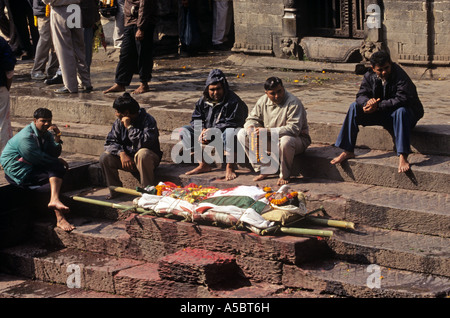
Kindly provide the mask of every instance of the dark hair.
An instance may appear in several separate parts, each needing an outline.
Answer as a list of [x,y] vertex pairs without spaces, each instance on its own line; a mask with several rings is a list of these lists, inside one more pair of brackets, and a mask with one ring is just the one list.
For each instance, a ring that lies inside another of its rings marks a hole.
[[271,90],[278,86],[279,85],[283,86],[282,80],[280,78],[276,77],[269,77],[265,82],[264,86],[265,90]]
[[387,63],[391,63],[391,59],[389,54],[387,52],[383,51],[379,51],[374,53],[373,53],[370,58],[370,62],[372,66],[377,66],[375,65],[381,66],[385,65]]
[[113,104],[113,108],[117,110],[119,113],[123,113],[128,110],[131,114],[137,114],[140,108],[139,104],[135,99],[131,97],[129,93],[125,92],[121,97],[116,98]]
[[33,116],[35,119],[42,118],[52,118],[52,113],[49,109],[45,108],[39,108],[35,110]]

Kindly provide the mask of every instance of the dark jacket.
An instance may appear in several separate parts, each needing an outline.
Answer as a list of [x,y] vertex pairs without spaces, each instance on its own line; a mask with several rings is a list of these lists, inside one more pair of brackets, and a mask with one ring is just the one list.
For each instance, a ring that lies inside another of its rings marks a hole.
[[98,2],[97,0],[81,0],[80,5],[82,20],[82,27],[85,28],[92,28],[100,19],[99,9]]
[[45,16],[46,7],[46,3],[45,5],[42,0],[33,0],[33,6],[32,4],[33,11],[33,15],[37,17],[41,17]]
[[127,26],[132,25],[136,25],[139,29],[144,30],[150,25],[156,25],[157,19],[157,0],[125,0],[124,5],[124,25]]
[[0,86],[7,86],[7,82],[6,73],[7,72],[14,70],[16,62],[16,58],[15,58],[9,45],[5,39],[1,37],[0,38]]
[[[227,128],[234,128],[243,127],[243,126],[248,114],[248,106],[241,100],[239,96],[229,89],[229,86],[225,76],[221,70],[215,69],[210,72],[206,82],[205,88],[202,97],[196,102],[194,111],[192,115],[191,126],[194,127],[194,121],[200,120],[202,123],[202,128],[217,128],[223,131]],[[218,82],[222,82],[224,89],[224,95],[223,100],[214,105],[209,99],[208,88],[209,85]]]
[[356,96],[356,103],[361,107],[365,105],[370,98],[380,98],[381,100],[378,107],[379,107],[380,111],[392,111],[400,107],[406,107],[412,109],[418,121],[424,114],[423,106],[418,96],[416,87],[408,75],[400,66],[395,63],[392,63],[390,78],[386,81],[386,85],[384,87],[381,80],[371,69],[365,74],[359,91]]
[[161,157],[162,157],[162,152],[160,148],[159,136],[159,132],[156,121],[153,116],[147,113],[145,109],[141,108],[139,111],[138,117],[132,122],[133,128],[128,129],[122,124],[120,119],[118,119],[114,122],[111,130],[107,136],[105,146],[105,151],[117,156],[121,151],[125,151],[128,155],[133,156],[142,148],[146,148],[151,150]]

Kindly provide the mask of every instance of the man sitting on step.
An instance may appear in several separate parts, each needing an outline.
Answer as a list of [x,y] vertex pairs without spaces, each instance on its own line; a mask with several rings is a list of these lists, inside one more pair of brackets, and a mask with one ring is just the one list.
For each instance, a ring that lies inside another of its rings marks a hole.
[[[118,169],[130,172],[137,177],[139,177],[141,186],[144,187],[155,184],[154,172],[161,160],[162,156],[159,139],[159,132],[156,121],[144,108],[141,108],[137,101],[131,97],[129,93],[125,93],[114,101],[113,106],[117,118],[106,138],[105,151],[100,158],[100,164],[108,186],[123,186],[119,176]],[[115,191],[110,191],[109,199],[115,196]]]
[[411,152],[410,143],[410,133],[412,129],[424,114],[423,106],[418,96],[416,87],[405,71],[398,65],[392,62],[390,56],[385,52],[381,51],[373,53],[370,59],[371,69],[365,74],[359,90],[356,96],[356,101],[351,104],[335,145],[345,151],[331,161],[331,164],[336,164],[355,157],[354,150],[359,129],[359,125],[367,126],[376,125],[382,126],[386,129],[393,131],[396,150],[399,157],[398,173],[406,172],[411,168],[407,158]]
[[276,184],[280,186],[289,183],[291,178],[295,155],[304,153],[311,143],[306,111],[300,99],[296,97],[285,89],[281,79],[277,77],[269,77],[264,84],[265,94],[259,98],[251,112],[246,120],[244,127],[238,134],[238,139],[251,163],[255,172],[260,173],[252,180],[257,181],[265,179],[279,171],[279,178]]
[[[226,165],[225,179],[228,181],[236,178],[235,167],[235,138],[237,129],[242,127],[248,114],[248,110],[247,106],[236,93],[231,90],[224,74],[220,69],[212,69],[208,75],[202,97],[196,102],[194,111],[193,111],[190,124],[183,127],[180,132],[180,138],[185,152],[194,152],[194,158],[199,161],[199,165],[185,174],[190,175],[194,175],[211,171],[210,163],[215,159],[205,151],[196,151],[196,149],[201,149],[200,145],[207,145],[214,146],[216,152],[221,153],[216,156],[220,160],[225,159]],[[218,150],[223,148],[223,151]]]
[[26,126],[18,133],[9,140],[0,157],[0,162],[4,169],[5,177],[9,183],[13,184],[25,189],[31,189],[40,193],[46,193],[50,192],[50,200],[47,207],[54,210],[58,227],[66,231],[70,231],[76,228],[65,219],[64,214],[69,212],[69,208],[61,202],[59,197],[64,175],[68,166],[67,162],[59,157],[62,150],[61,132],[55,124],[52,124],[52,112],[45,108],[38,108],[34,113],[34,118],[33,122]]

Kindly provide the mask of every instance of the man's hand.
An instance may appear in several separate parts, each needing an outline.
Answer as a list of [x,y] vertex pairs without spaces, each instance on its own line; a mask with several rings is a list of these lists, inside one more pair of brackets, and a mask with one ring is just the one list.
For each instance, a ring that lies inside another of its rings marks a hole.
[[60,142],[61,132],[57,126],[56,124],[52,124],[48,129],[48,130],[52,130],[54,132],[54,136],[55,142],[59,143]]
[[123,116],[125,117],[122,117],[121,121],[125,127],[125,128],[129,129],[128,128],[131,124],[131,118],[127,116]]
[[67,171],[69,169],[69,165],[64,159],[60,158],[57,159],[64,165],[64,166]]
[[378,103],[380,100],[380,98],[377,99],[373,98],[369,100],[363,108],[363,111],[366,113],[371,113],[375,112],[378,108]]
[[141,41],[144,39],[144,32],[142,30],[138,29],[135,35],[136,40]]
[[199,136],[198,141],[199,143],[204,144],[208,144],[210,140],[207,139],[208,133],[208,129],[204,128],[206,129],[203,129]]
[[134,171],[135,169],[135,164],[132,158],[125,153],[126,152],[120,152],[120,158],[122,165],[122,169],[126,171]]

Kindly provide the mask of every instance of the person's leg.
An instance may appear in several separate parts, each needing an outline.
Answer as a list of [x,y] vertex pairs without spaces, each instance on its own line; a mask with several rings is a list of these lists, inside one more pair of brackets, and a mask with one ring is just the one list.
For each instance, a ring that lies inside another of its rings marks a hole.
[[411,152],[410,141],[410,137],[411,129],[416,125],[417,121],[414,117],[414,115],[410,109],[404,107],[400,107],[391,114],[392,122],[392,128],[394,135],[394,140],[399,160],[398,172],[400,173],[408,171],[410,169],[410,165],[408,160],[408,156]]
[[[121,161],[119,157],[106,152],[105,152],[100,156],[99,163],[101,168],[104,176],[106,180],[105,180],[108,187],[113,186],[121,187],[122,183],[120,179],[118,169],[122,169],[122,165]],[[110,191],[110,196],[107,198],[113,198],[117,193],[113,191]]]
[[124,4],[124,0],[118,0],[117,3],[118,9],[117,13],[115,17],[115,22],[114,26],[113,37],[114,47],[116,48],[120,48],[122,44],[124,29],[124,15],[123,10]]
[[278,183],[278,185],[281,185],[289,183],[293,166],[294,160],[295,155],[301,154],[305,152],[310,143],[310,139],[306,137],[300,137],[284,136],[280,138],[280,155],[279,153],[280,161],[280,173]]
[[359,125],[367,126],[376,125],[382,125],[385,119],[385,115],[380,112],[369,114],[364,113],[361,107],[359,107],[354,101],[350,106],[346,116],[335,144],[335,146],[340,148],[344,150],[340,155],[331,160],[330,164],[336,164],[341,163],[346,160],[355,157],[354,150],[356,144],[357,136],[359,132]]
[[[196,160],[200,163],[197,167],[185,173],[188,175],[190,175],[207,172],[211,171],[211,167],[203,160],[202,153],[202,147],[198,143],[195,139],[198,138],[193,127],[189,125],[185,125],[180,131],[180,138],[183,145],[183,153],[189,153],[189,157],[194,152],[194,160]],[[198,148],[194,145],[199,145]],[[187,157],[185,154],[183,157]]]
[[[78,80],[83,88],[91,88],[90,69],[89,65],[87,61],[86,53],[88,50],[92,56],[92,43],[93,42],[89,43],[90,49],[86,50],[86,43],[85,34],[92,34],[93,30],[94,29],[90,28],[91,33],[87,32],[83,29],[79,28],[73,28],[72,31],[72,38],[74,53],[76,60],[76,64],[77,76]],[[89,59],[92,57],[90,55]]]
[[39,35],[39,40],[37,44],[35,57],[33,67],[31,73],[32,79],[45,79],[45,77],[40,78],[36,73],[41,71],[43,76],[44,75],[49,57],[49,53],[52,46],[51,34],[50,25],[50,21],[49,17],[38,17]]
[[144,32],[144,39],[140,41],[136,41],[136,45],[138,57],[138,71],[141,84],[134,92],[136,94],[140,94],[149,91],[148,83],[151,81],[153,68],[153,41],[154,25],[149,25]]
[[52,7],[51,14],[51,27],[53,44],[60,64],[62,74],[63,82],[66,88],[72,93],[78,92],[77,68],[72,39],[71,29],[66,26],[66,21],[67,15],[65,6],[61,7]]
[[0,153],[2,152],[8,141],[13,135],[10,116],[10,94],[6,87],[2,86],[4,87],[0,87]]
[[119,61],[116,68],[115,79],[115,84],[111,87],[103,92],[105,93],[116,92],[120,92],[125,91],[126,87],[130,85],[132,78],[133,74],[137,71],[137,59],[138,59],[135,41],[135,27],[132,25],[124,28],[124,33],[122,43],[120,50]]
[[158,166],[160,162],[160,159],[158,155],[150,149],[142,148],[136,154],[134,158],[137,170],[139,171],[140,179],[141,186],[143,187],[155,185],[155,170]]

